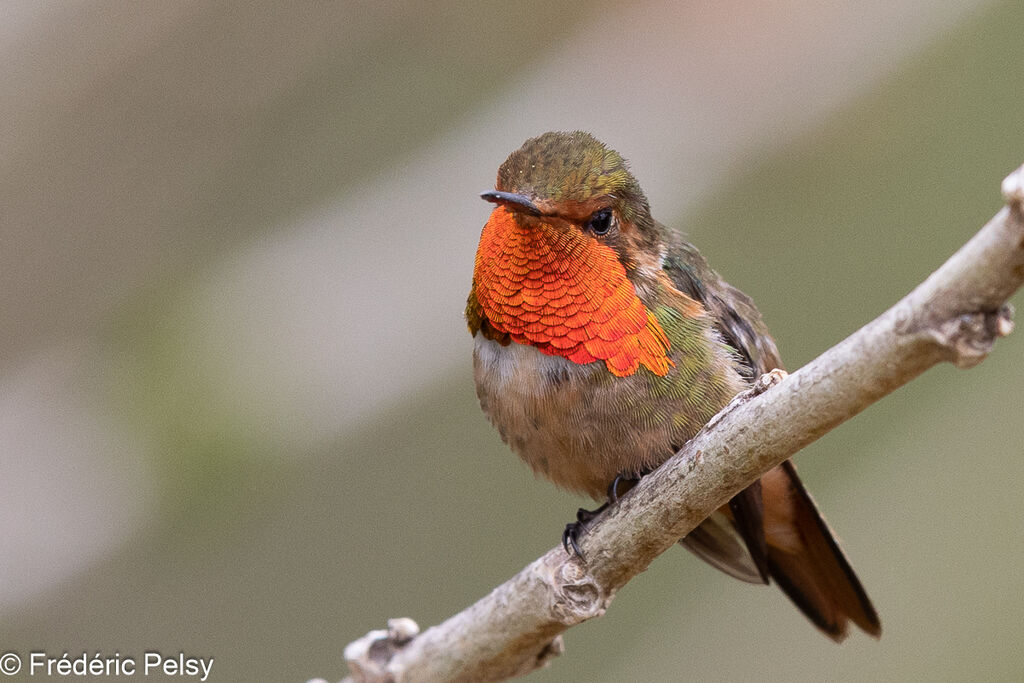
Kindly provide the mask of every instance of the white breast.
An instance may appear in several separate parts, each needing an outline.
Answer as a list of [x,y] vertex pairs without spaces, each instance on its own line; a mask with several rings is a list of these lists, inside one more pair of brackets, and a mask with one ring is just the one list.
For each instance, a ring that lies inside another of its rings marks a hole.
[[534,391],[542,394],[551,383],[563,381],[572,373],[580,372],[583,367],[563,357],[544,354],[534,347],[512,342],[504,346],[496,341],[485,338],[482,334],[476,334],[475,339],[475,355],[478,377],[488,382],[493,392],[501,392],[513,389],[518,393]]

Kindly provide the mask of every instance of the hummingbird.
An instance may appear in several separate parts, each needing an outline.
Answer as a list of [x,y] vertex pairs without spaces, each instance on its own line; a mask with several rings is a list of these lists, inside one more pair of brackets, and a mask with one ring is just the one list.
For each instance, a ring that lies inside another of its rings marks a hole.
[[[777,347],[752,300],[713,271],[695,247],[652,218],[648,200],[623,157],[586,132],[549,132],[528,140],[499,167],[495,187],[480,196],[495,206],[482,230],[465,314],[474,342],[474,378],[481,407],[506,444],[536,472],[563,488],[606,503],[595,511],[581,509],[563,536],[563,544],[579,553],[577,539],[587,522],[618,496],[624,482],[627,487],[671,457],[719,411],[761,375],[782,366]],[[881,631],[878,615],[832,532],[799,479],[792,461],[785,461],[729,501],[679,542],[705,561],[734,578],[757,584],[776,583],[815,626],[837,642],[846,638],[850,621],[875,638]]]

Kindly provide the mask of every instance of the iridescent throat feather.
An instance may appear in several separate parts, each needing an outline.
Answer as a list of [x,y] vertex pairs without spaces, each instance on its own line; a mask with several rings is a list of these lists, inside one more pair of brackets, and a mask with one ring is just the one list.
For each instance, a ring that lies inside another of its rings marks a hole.
[[494,339],[530,345],[549,355],[558,355],[580,364],[601,360],[615,376],[631,376],[642,365],[657,375],[664,376],[673,364],[668,357],[670,342],[655,316],[644,306],[613,250],[576,230],[561,229],[542,219],[531,220],[527,226],[505,207],[496,207],[483,230],[477,255],[473,287],[466,311],[472,333],[480,329]]

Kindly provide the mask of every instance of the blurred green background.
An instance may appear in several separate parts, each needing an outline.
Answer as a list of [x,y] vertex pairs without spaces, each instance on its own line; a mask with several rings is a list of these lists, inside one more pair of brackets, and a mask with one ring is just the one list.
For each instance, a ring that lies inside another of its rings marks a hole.
[[[212,681],[341,679],[343,645],[399,615],[429,626],[464,608],[550,547],[581,501],[538,480],[503,446],[476,406],[470,369],[471,342],[461,317],[479,231],[490,209],[476,194],[491,187],[497,166],[526,138],[550,129],[588,129],[629,158],[658,218],[687,232],[721,273],[756,299],[793,370],[887,308],[959,247],[1000,207],[999,182],[1024,159],[1024,5],[1015,1],[772,3],[505,4],[316,2],[285,6],[237,3],[9,3],[0,39],[0,207],[0,651],[142,655],[147,649],[215,658]],[[832,522],[883,618],[881,642],[856,633],[839,648],[817,633],[778,591],[736,583],[682,551],[668,553],[621,593],[606,616],[566,634],[567,652],[535,681],[723,680],[1019,680],[1024,672],[1024,546],[1018,488],[1024,472],[1021,400],[1024,342],[1013,334],[976,370],[938,367],[822,439],[797,458],[805,481]]]

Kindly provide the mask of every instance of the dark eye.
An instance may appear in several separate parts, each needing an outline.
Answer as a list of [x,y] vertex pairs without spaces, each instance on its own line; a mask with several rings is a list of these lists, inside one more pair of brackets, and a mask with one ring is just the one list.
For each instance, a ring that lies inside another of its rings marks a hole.
[[601,209],[594,213],[587,221],[584,227],[595,235],[604,235],[610,230],[612,223],[612,213],[610,209]]

